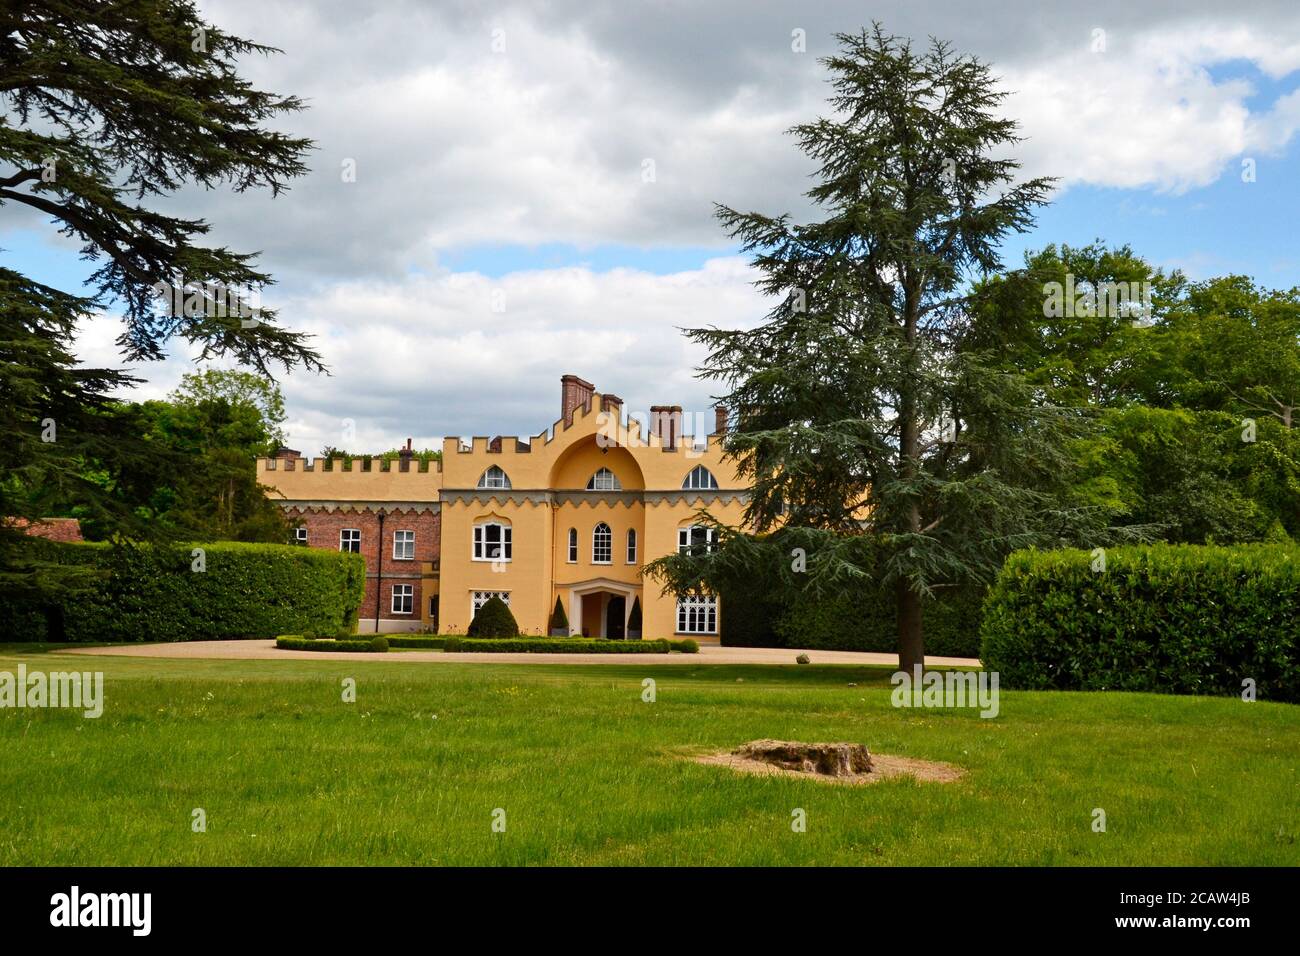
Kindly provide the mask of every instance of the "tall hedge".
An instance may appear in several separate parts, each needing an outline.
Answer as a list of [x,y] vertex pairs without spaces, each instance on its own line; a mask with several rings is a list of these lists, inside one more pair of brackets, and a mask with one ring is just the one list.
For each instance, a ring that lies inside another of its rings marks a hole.
[[981,658],[986,669],[999,671],[1003,686],[1020,688],[1153,691],[1200,694],[1241,695],[1245,679],[1253,680],[1258,698],[1300,702],[1300,550],[1294,546],[1253,544],[1230,546],[1157,545],[1107,550],[1103,567],[1086,551],[1018,552],[1008,558],[984,606]]
[[[97,566],[105,575],[88,591],[62,604],[66,640],[76,642],[184,641],[235,638],[273,637],[286,632],[320,637],[353,633],[365,589],[365,564],[360,555],[282,545],[218,542],[192,545],[120,547],[102,543],[60,544],[50,549],[59,561]],[[0,616],[22,624],[12,640],[46,640],[45,615],[31,606],[0,603]],[[201,562],[193,549],[202,549]]]

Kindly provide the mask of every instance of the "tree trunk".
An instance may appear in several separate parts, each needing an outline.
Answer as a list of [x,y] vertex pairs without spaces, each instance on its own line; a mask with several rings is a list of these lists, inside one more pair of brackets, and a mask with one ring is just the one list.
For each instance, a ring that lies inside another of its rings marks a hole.
[[[918,296],[909,284],[905,295],[904,316],[904,332],[909,349],[905,362],[900,390],[899,414],[900,422],[900,474],[907,481],[914,479],[918,474],[920,447],[920,426],[915,391],[916,349],[918,318]],[[924,647],[920,596],[906,579],[902,578],[898,582],[897,607],[900,667],[910,672],[914,665],[924,665]],[[906,532],[915,535],[921,532],[920,503],[913,496],[908,503],[906,515]]]
[[897,586],[897,613],[899,644],[899,656],[900,670],[911,673],[916,665],[924,666],[924,647],[922,623],[922,609],[920,596],[912,587],[908,581],[900,579]]

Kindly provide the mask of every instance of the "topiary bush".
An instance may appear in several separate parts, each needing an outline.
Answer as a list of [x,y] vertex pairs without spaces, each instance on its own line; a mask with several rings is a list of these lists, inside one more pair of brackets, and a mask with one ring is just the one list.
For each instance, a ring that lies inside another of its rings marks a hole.
[[[86,589],[62,605],[64,640],[75,642],[187,641],[238,638],[270,638],[286,632],[311,637],[353,633],[365,589],[365,564],[360,555],[284,545],[214,542],[168,546],[117,546],[106,543],[47,544],[43,557],[70,565],[85,565],[99,573]],[[31,606],[0,600],[0,619],[25,622],[16,640],[46,640],[45,616]]]
[[984,606],[981,659],[986,670],[999,672],[1002,686],[1017,688],[1152,691],[1197,694],[1242,695],[1244,681],[1253,680],[1258,698],[1300,702],[1300,550],[1293,546],[1256,544],[1231,546],[1157,545],[1106,550],[1103,569],[1093,553],[1075,550],[1015,552],[1008,558]]
[[690,654],[699,652],[699,644],[695,639],[689,638],[684,639],[668,641],[671,650]]
[[487,601],[475,615],[467,630],[467,636],[483,638],[511,638],[519,636],[518,625],[509,608],[500,598],[494,596]]
[[560,636],[567,635],[569,631],[569,624],[566,613],[564,609],[562,599],[557,596],[555,606],[550,618],[549,627],[553,635]]

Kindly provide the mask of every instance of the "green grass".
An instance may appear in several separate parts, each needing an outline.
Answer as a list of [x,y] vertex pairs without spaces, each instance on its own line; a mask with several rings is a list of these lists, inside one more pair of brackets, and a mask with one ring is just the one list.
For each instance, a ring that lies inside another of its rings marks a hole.
[[[389,661],[220,661],[74,657],[0,644],[0,669],[92,669],[106,672],[104,716],[92,721],[68,711],[0,709],[0,865],[512,864],[1299,864],[1300,707],[1234,700],[1113,693],[1002,693],[1000,717],[981,721],[974,711],[894,710],[885,669],[815,666],[488,665]],[[784,778],[747,777],[680,759],[682,753],[722,749],[759,737],[861,741],[877,752],[947,761],[969,769],[966,780],[948,785],[895,781],[853,789]],[[341,680],[356,678],[357,703],[341,702]],[[644,677],[657,680],[657,703],[641,702]],[[207,811],[207,833],[191,832],[192,809]],[[807,833],[790,830],[793,809],[807,811]],[[1092,832],[1092,811],[1107,812],[1107,833]],[[506,810],[506,833],[491,831],[495,808]]]

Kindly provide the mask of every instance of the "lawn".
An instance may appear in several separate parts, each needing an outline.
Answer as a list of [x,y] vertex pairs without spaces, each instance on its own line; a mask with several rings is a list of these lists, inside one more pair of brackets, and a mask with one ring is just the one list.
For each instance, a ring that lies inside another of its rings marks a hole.
[[[999,718],[982,721],[975,711],[894,710],[885,669],[827,666],[482,665],[381,661],[217,661],[71,657],[0,644],[0,670],[103,670],[106,678],[104,715],[91,721],[69,711],[0,709],[0,865],[508,864],[1095,864],[1300,864],[1300,707],[1234,700],[1132,694],[1003,692]],[[792,779],[746,777],[681,759],[683,753],[723,749],[760,737],[861,741],[877,752],[951,762],[970,771],[963,781],[948,785],[895,781],[853,788]],[[342,702],[342,680],[356,678],[357,702]],[[641,701],[645,677],[657,680],[657,702]],[[195,807],[207,813],[207,833],[190,830]],[[1093,832],[1093,808],[1105,809],[1107,832]],[[807,832],[791,831],[794,809],[806,811]],[[505,810],[506,832],[492,832],[496,809]]]

